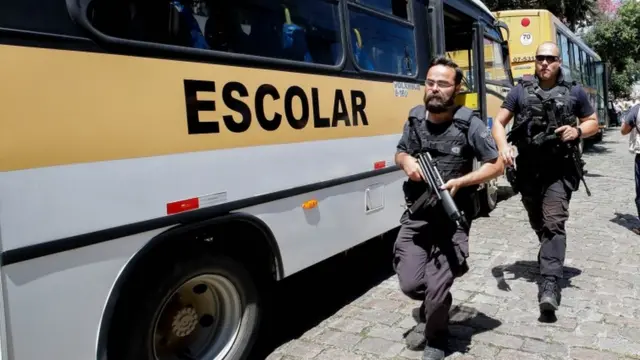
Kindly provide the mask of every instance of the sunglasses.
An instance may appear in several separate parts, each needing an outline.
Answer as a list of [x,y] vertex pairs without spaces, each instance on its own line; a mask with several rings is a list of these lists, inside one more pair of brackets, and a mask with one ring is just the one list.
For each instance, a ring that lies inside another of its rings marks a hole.
[[541,62],[547,61],[547,63],[553,63],[559,60],[559,58],[558,56],[548,55],[536,55],[535,57],[536,61]]

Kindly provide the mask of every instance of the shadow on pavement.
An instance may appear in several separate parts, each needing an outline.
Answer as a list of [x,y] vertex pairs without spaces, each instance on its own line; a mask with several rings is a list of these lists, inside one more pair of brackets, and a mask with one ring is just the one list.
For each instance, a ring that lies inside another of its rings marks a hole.
[[[511,187],[512,186],[505,186],[499,185],[497,188],[497,199],[496,205],[502,202],[507,200],[513,196],[516,195],[513,191]],[[485,209],[481,209],[477,215],[476,217],[479,218],[486,218],[491,217],[491,212],[487,212]]]
[[[537,261],[518,261],[509,265],[502,265],[492,268],[492,274],[496,280],[498,289],[505,291],[512,291],[505,278],[505,272],[513,274],[513,278],[508,280],[516,280],[523,279],[528,282],[537,284],[539,295],[542,290],[542,284],[538,265]],[[580,269],[568,266],[564,266],[564,271],[563,278],[558,281],[560,289],[569,288],[580,288],[571,284],[571,279],[583,273]],[[540,314],[538,321],[545,323],[555,323],[557,318],[554,312],[545,312]]]
[[[468,352],[473,335],[492,330],[498,327],[502,324],[499,320],[490,317],[474,308],[462,305],[458,305],[451,308],[449,312],[450,319],[448,328],[450,333],[448,340],[448,347],[447,356],[457,352],[462,353]],[[415,337],[411,342],[423,339],[422,335],[424,332],[425,324],[421,323],[406,331],[403,335],[404,338],[411,337]]]
[[609,140],[604,140],[597,142],[600,144],[613,144],[617,143],[617,141]]
[[583,153],[593,153],[597,154],[610,152],[611,150],[605,147],[600,145],[593,144],[589,146],[585,146],[583,149]]
[[477,334],[492,330],[498,328],[502,323],[498,320],[490,317],[474,308],[462,305],[452,307],[449,313],[450,317],[449,329],[451,334],[449,341],[449,349],[451,353],[456,352],[467,353],[471,344],[472,337]]
[[497,202],[499,203],[507,200],[512,197],[516,195],[511,186],[498,186],[497,195]]
[[[509,273],[514,276],[508,280],[517,280],[522,279],[528,282],[539,284],[540,280],[539,266],[536,261],[526,261],[516,261],[515,263],[508,265],[500,265],[492,268],[492,274],[496,280],[498,289],[505,291],[511,291],[511,288],[505,278],[505,273]],[[569,287],[574,288],[579,288],[571,284],[571,279],[581,274],[582,270],[564,265],[564,278],[558,281],[559,288],[565,288]]]
[[268,312],[254,350],[249,359],[264,359],[278,347],[292,340],[300,337],[345,306],[351,303],[394,274],[392,266],[392,249],[398,229],[397,228],[381,238],[376,238],[324,261],[289,277],[274,286]]
[[610,219],[610,221],[623,227],[637,234],[634,230],[640,228],[640,221],[637,216],[629,214],[622,214],[616,212],[614,218]]

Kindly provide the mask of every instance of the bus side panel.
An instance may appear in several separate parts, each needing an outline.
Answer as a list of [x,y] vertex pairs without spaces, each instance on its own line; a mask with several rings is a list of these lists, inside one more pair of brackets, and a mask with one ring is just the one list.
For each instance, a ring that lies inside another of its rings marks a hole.
[[115,281],[128,260],[149,240],[164,230],[163,228],[91,246],[4,266],[6,295],[8,344],[12,360],[64,359],[69,360],[87,360],[96,359],[96,346],[98,331],[106,302]]
[[[258,217],[268,224],[278,243],[283,261],[284,275],[288,276],[305,268],[359,244],[366,240],[384,233],[400,225],[399,221],[404,209],[405,200],[402,190],[402,183],[407,179],[403,171],[391,173],[343,185],[293,197],[284,201],[263,204],[241,210]],[[318,205],[314,208],[304,210],[301,205],[308,200],[318,200]]]
[[[106,302],[119,275],[130,258],[153,237],[167,229],[164,228],[5,266],[9,321],[8,326],[14,360],[67,359],[81,360],[95,358],[98,333]],[[237,211],[253,214],[263,220],[275,235],[282,257],[285,275],[289,275],[397,226],[403,210],[402,182],[406,179],[400,170],[391,173],[251,207]],[[317,207],[306,210],[300,205],[310,199],[319,201]],[[368,203],[371,211],[365,211]]]
[[[0,51],[15,65],[0,91],[8,100],[0,110],[0,141],[0,197],[10,212],[3,213],[3,245],[6,250],[166,216],[168,203],[210,194],[219,204],[372,171],[377,163],[392,163],[397,143],[409,110],[422,102],[423,90],[418,84],[394,95],[397,84],[268,70],[77,52],[1,46]],[[197,100],[210,106],[205,112],[190,107],[196,97],[185,93],[185,79],[196,79],[204,91],[197,92]],[[188,119],[198,116],[200,127],[190,133]],[[198,133],[215,121],[219,132]],[[269,92],[270,96],[257,97],[258,89]],[[91,65],[114,70],[96,72]],[[247,130],[237,129],[240,119]],[[265,108],[258,111],[257,102]],[[277,125],[268,131],[262,128]]]

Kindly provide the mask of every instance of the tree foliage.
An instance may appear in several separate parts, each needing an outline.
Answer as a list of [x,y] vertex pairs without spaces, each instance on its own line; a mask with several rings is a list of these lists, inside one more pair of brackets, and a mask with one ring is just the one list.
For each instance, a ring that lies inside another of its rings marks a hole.
[[628,97],[633,84],[640,80],[640,2],[633,0],[627,0],[618,9],[617,13],[613,16],[600,16],[589,31],[583,36],[583,40],[607,63],[610,73],[610,91],[617,97]]

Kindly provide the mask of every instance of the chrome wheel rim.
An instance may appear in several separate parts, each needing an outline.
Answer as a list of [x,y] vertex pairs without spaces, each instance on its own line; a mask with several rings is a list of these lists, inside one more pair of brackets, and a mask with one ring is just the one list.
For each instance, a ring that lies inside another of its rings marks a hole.
[[488,197],[487,201],[490,208],[492,209],[496,206],[498,194],[498,188],[497,181],[498,180],[494,179],[489,181],[487,185],[487,197]]
[[157,360],[222,360],[228,355],[239,334],[243,312],[241,296],[235,285],[228,279],[220,275],[210,274],[197,276],[184,282],[162,305],[156,313],[153,329],[151,346],[153,358]]

